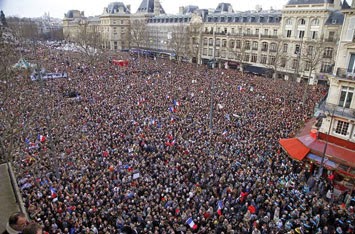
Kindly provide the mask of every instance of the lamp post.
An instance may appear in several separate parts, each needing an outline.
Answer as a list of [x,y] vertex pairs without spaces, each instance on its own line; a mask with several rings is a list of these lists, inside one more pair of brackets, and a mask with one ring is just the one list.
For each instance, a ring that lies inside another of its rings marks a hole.
[[325,145],[323,151],[322,157],[318,174],[318,179],[322,176],[324,167],[324,163],[326,155],[327,148],[328,144],[329,136],[330,135],[333,122],[334,112],[335,114],[335,107],[334,109],[333,107],[331,115],[327,110],[328,115],[327,113],[326,116],[330,116],[331,120],[330,119],[330,124],[328,130],[328,132],[326,136],[326,140]]

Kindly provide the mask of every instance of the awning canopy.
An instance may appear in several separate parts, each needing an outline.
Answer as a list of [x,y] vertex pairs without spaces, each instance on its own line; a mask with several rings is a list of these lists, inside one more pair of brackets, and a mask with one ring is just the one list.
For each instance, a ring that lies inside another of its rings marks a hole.
[[306,155],[310,152],[310,149],[307,147],[300,141],[296,138],[291,138],[289,139],[280,139],[279,142],[284,150],[294,159],[300,161],[304,159]]

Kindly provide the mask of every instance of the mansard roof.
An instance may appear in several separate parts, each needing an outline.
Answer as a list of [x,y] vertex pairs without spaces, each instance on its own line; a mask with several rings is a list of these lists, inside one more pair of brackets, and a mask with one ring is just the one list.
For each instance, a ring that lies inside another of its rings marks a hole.
[[329,16],[326,22],[325,21],[325,25],[342,25],[344,20],[344,14],[342,12],[338,11],[333,11]]
[[330,3],[330,4],[334,3],[334,0],[289,0],[287,4],[285,5],[294,5],[309,4],[313,4]]
[[219,3],[215,11],[213,12],[218,13],[232,13],[234,12],[231,4],[229,3]]
[[211,22],[242,23],[274,23],[280,23],[282,16],[281,11],[277,10],[273,10],[275,11],[259,11],[261,12],[251,11],[241,12],[226,14],[211,14],[207,15],[206,20],[206,22],[210,23]]
[[[142,0],[142,1],[137,11],[137,13],[154,13],[154,0]],[[165,12],[161,4],[160,5],[160,14],[165,14]]]
[[199,7],[194,5],[189,5],[185,7],[184,8],[183,14],[188,14],[195,13],[198,9],[199,11]]
[[121,13],[125,13],[130,14],[130,12],[128,8],[123,4],[125,3],[119,2],[113,2],[111,3],[110,3],[106,9],[106,13],[110,14]]

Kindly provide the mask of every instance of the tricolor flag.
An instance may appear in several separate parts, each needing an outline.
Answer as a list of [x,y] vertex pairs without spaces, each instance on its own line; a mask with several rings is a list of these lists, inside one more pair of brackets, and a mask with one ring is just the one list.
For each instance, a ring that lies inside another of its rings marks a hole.
[[46,137],[40,134],[38,134],[38,140],[42,143],[46,141]]
[[220,199],[217,203],[217,211],[218,215],[220,215],[221,217],[222,213],[223,205],[223,201],[221,200]]
[[186,222],[190,227],[191,228],[195,230],[196,228],[197,230],[197,226],[194,222],[191,217],[189,218],[188,218]]
[[51,187],[50,186],[51,198],[53,198],[53,199],[57,197],[57,190],[55,188]]
[[25,138],[25,143],[29,145],[30,144],[31,144],[30,140],[27,138]]
[[238,91],[243,91],[243,88],[240,84],[238,87]]
[[173,113],[177,112],[175,111],[177,110],[173,107],[169,107],[169,111]]

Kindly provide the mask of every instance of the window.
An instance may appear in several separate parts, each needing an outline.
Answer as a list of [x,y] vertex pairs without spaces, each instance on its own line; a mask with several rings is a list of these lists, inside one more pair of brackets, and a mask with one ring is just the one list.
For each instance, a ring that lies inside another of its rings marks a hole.
[[286,25],[292,25],[292,19],[287,19],[286,21]]
[[350,108],[353,97],[354,92],[354,88],[352,87],[343,86],[341,92],[339,103],[338,105],[341,107],[346,108]]
[[269,63],[270,65],[274,65],[276,60],[276,57],[274,56],[270,56],[269,59]]
[[247,35],[251,35],[251,31],[250,28],[246,28],[248,29],[246,31]]
[[255,54],[253,53],[251,57],[251,62],[256,63],[257,61],[257,54]]
[[270,51],[275,52],[277,51],[277,44],[275,43],[271,43],[270,46]]
[[329,32],[328,39],[328,41],[332,41],[330,42],[334,41],[335,36],[335,32],[334,31],[330,31],[332,32]]
[[229,48],[233,49],[235,46],[235,41],[233,40],[232,39],[229,43]]
[[311,38],[313,39],[317,39],[318,37],[318,31],[311,31]]
[[259,29],[256,29],[255,32],[256,35],[259,35]]
[[299,21],[299,25],[305,25],[306,23],[307,22],[303,19],[300,19]]
[[264,29],[264,35],[268,35],[268,29]]
[[213,46],[213,38],[210,38],[209,41],[209,46]]
[[277,36],[277,34],[278,30],[276,29],[273,30],[273,35],[276,36]]
[[263,42],[262,45],[262,49],[260,50],[264,51],[267,51],[268,49],[268,43],[267,42]]
[[289,38],[290,38],[292,34],[292,30],[287,30],[286,33],[286,37]]
[[300,30],[299,33],[298,38],[304,38],[305,31],[304,30]]
[[212,56],[213,51],[211,47],[208,51],[208,56]]
[[219,47],[220,45],[220,39],[216,39],[216,46]]
[[266,55],[262,55],[261,58],[260,64],[261,63],[262,64],[266,64],[267,60],[267,56]]
[[294,54],[300,54],[300,45],[296,45],[295,48]]
[[203,51],[203,55],[207,55],[207,48],[204,48]]
[[208,39],[206,38],[204,38],[203,45],[205,45],[205,47],[208,43]]
[[231,33],[234,34],[235,32],[235,28],[231,28]]
[[245,62],[249,62],[250,56],[249,54],[245,54],[244,59]]
[[223,39],[225,40],[222,40],[222,47],[225,47],[223,48],[227,47],[227,40]]
[[331,64],[329,63],[322,63],[321,68],[321,72],[324,73],[330,73],[332,68]]
[[292,69],[296,69],[298,64],[298,60],[297,59],[293,59],[292,64]]
[[349,135],[348,134],[349,124],[350,123],[342,121],[338,120],[337,123],[336,130],[335,128],[335,133],[345,136]]
[[316,19],[312,20],[311,24],[314,26],[320,25],[318,24],[320,23],[319,19]]
[[252,48],[253,50],[257,50],[258,48],[258,42],[257,41],[253,41],[252,44]]
[[245,44],[245,48],[246,50],[250,50],[250,41],[246,41]]
[[288,49],[288,44],[284,44],[283,47],[283,52],[286,53],[287,53]]
[[348,66],[347,72],[350,73],[354,73],[355,71],[355,54],[351,54],[350,60]]
[[332,58],[333,52],[333,48],[329,47],[326,47],[324,51],[324,56],[322,57],[327,58]]
[[310,71],[311,64],[308,60],[306,63],[305,61],[305,71]]
[[241,46],[241,42],[242,41],[238,40],[236,42],[236,48],[239,48],[240,50]]

